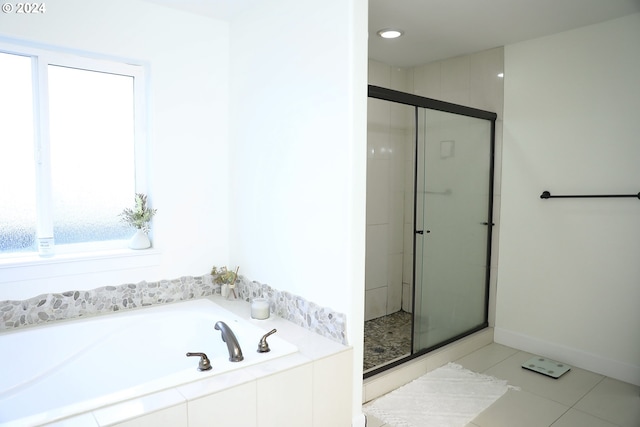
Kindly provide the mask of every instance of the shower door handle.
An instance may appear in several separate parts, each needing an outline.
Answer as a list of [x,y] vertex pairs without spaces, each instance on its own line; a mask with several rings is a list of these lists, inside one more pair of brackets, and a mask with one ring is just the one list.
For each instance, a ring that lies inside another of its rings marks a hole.
[[416,230],[416,232],[414,233],[418,234],[422,234],[426,232],[426,233],[430,233],[432,231],[428,230]]

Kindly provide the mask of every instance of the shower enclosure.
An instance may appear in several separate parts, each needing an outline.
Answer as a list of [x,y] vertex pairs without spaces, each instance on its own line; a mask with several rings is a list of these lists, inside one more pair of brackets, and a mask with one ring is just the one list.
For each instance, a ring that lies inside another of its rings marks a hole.
[[367,377],[440,347],[486,327],[488,316],[488,293],[492,226],[494,138],[496,114],[485,111],[374,86],[369,86],[367,206],[367,226],[365,350],[364,369]]

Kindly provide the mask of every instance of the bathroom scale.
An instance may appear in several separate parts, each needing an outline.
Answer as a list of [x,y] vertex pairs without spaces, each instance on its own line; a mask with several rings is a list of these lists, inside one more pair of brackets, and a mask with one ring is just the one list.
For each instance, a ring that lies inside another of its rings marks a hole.
[[563,363],[539,356],[535,356],[522,364],[522,367],[529,370],[557,379],[571,369],[571,367]]

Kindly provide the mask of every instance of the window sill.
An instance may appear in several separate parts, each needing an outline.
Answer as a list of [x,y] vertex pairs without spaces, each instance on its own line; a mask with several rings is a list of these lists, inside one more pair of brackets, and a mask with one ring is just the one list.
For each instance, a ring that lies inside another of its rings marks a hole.
[[41,257],[37,255],[30,255],[0,259],[0,283],[20,281],[81,274],[98,273],[106,271],[120,270],[149,267],[160,265],[161,251],[153,248],[141,250],[123,249],[108,250],[77,253],[68,253],[56,254],[51,257]]

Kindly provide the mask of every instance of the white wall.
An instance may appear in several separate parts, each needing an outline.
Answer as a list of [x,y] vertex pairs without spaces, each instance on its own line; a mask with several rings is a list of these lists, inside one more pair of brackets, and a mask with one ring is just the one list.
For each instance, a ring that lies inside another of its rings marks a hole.
[[637,194],[640,189],[640,142],[640,48],[640,13],[615,20],[505,47],[505,107],[500,252],[495,337],[496,341],[640,385],[640,202],[636,199],[539,199],[543,189],[558,194]]
[[231,263],[239,266],[245,275],[275,288],[303,296],[321,306],[327,306],[347,314],[348,340],[354,348],[354,416],[361,413],[362,373],[365,216],[366,138],[366,32],[367,2],[363,0],[319,0],[308,2],[293,0],[261,2],[231,23],[231,88],[232,122],[231,149]]
[[[99,55],[130,59],[147,64],[150,72],[149,138],[151,174],[149,196],[158,213],[152,224],[154,235],[153,246],[160,251],[159,264],[141,268],[125,268],[128,260],[108,261],[108,267],[98,268],[82,263],[67,263],[55,269],[56,273],[41,279],[9,279],[8,270],[0,270],[0,299],[23,299],[47,292],[61,292],[73,289],[92,289],[100,286],[175,278],[185,275],[207,274],[213,264],[222,265],[228,263],[228,145],[229,27],[227,23],[180,12],[139,1],[60,0],[47,5],[47,12],[41,15],[0,14],[0,36],[16,38]],[[11,272],[11,277],[29,277],[33,269],[27,267]]]

